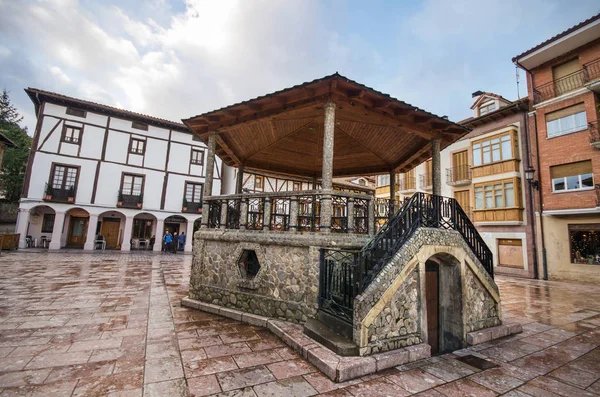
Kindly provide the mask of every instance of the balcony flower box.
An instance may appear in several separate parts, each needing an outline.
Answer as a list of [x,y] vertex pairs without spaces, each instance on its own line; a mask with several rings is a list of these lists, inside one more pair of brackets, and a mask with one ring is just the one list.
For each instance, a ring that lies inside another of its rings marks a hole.
[[54,197],[50,194],[46,194],[45,199],[45,200],[49,201],[53,199],[51,198]]
[[74,197],[69,197],[68,196],[67,201],[71,203],[74,202]]

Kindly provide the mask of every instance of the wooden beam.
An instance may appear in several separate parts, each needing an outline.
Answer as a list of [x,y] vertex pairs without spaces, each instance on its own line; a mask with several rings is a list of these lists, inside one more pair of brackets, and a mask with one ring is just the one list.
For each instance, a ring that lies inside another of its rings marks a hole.
[[362,90],[358,90],[348,91],[348,97],[351,99],[359,99],[363,97],[366,93],[366,90],[360,89]]
[[310,120],[310,121],[298,128],[287,133],[278,139],[261,149],[251,154],[246,157],[246,161],[257,155],[280,142],[282,140],[307,127],[313,123],[314,123],[314,120]]
[[237,166],[241,165],[242,163],[229,146],[223,139],[220,135],[216,134],[216,142],[219,147],[224,150]]
[[415,160],[419,158],[429,151],[431,148],[429,144],[427,144],[423,146],[423,147],[406,159],[400,161],[394,165],[393,169],[396,170],[407,164],[410,164]]

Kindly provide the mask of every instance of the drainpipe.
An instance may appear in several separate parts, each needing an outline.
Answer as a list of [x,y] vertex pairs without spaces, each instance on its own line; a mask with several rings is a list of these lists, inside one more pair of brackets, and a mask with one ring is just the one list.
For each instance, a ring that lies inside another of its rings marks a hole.
[[[533,197],[532,186],[528,182],[527,197],[528,204],[530,207],[528,211],[529,225],[531,232],[532,236],[532,240],[534,275],[534,279],[539,279],[538,260],[535,220],[533,206]],[[530,147],[528,125],[528,113],[526,109],[521,109],[523,113],[523,126],[525,138],[525,147],[527,164],[526,167],[531,168]]]
[[[538,196],[540,220],[540,236],[542,248],[542,256],[543,278],[544,280],[548,280],[547,258],[544,233],[543,208],[543,199],[541,181],[541,170],[539,150],[539,145],[537,125],[537,112],[534,110],[534,120],[535,149],[538,175]],[[535,239],[535,228],[532,223],[533,238],[534,258],[534,277],[539,279],[539,272],[537,266],[537,247]],[[522,65],[516,60],[514,60],[515,65],[526,71],[528,82],[528,86],[533,90],[532,72]],[[527,159],[530,167],[529,144],[528,133],[526,133],[526,144],[528,152]],[[531,203],[533,203],[533,197],[532,186],[530,185],[528,190],[529,192]],[[533,219],[533,213],[532,211],[529,217]],[[525,123],[525,127],[526,129],[529,123]]]

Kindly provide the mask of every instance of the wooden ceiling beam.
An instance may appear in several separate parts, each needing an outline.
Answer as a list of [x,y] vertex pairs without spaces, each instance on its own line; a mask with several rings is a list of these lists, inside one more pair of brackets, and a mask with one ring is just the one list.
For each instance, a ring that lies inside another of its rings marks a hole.
[[393,169],[396,170],[400,169],[403,165],[405,166],[412,163],[413,161],[418,159],[426,153],[431,150],[431,145],[427,144],[407,158],[400,161],[394,165]]
[[278,139],[270,143],[270,144],[263,148],[247,156],[245,160],[249,160],[255,156],[268,149],[272,147],[284,139],[298,132],[307,127],[313,123],[314,123],[314,120],[310,120],[310,121],[304,124],[300,127],[287,133]]
[[229,146],[223,139],[224,138],[217,134],[216,137],[216,142],[219,147],[226,152],[233,162],[235,162],[237,166],[241,165],[242,161],[238,158]]

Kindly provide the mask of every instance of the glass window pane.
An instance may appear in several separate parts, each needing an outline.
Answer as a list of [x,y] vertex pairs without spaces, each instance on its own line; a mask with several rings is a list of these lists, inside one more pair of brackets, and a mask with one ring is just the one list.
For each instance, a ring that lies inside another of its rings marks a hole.
[[579,189],[580,187],[579,177],[578,175],[576,176],[570,176],[566,177],[566,180],[567,190]]
[[498,144],[493,144],[492,147],[492,161],[494,162],[499,161],[501,160],[500,149],[500,145]]
[[556,178],[552,180],[553,186],[553,191],[560,191],[565,190],[565,187],[564,178]]
[[475,188],[475,208],[478,209],[483,209],[483,191],[481,187],[477,187],[479,188]]
[[582,188],[586,188],[593,187],[593,174],[584,174],[582,175],[581,176],[581,186]]
[[515,198],[514,185],[511,181],[510,183],[505,183],[504,185],[504,189],[505,207],[514,207],[515,205]]
[[486,164],[491,162],[491,160],[490,147],[488,146],[483,148],[483,164]]
[[494,208],[493,193],[492,186],[485,186],[485,208]]
[[473,162],[474,166],[478,166],[481,165],[481,149],[479,148],[475,148],[474,146],[473,153]]
[[512,154],[510,137],[505,137],[510,139],[506,140],[505,141],[503,137],[502,146],[502,160],[505,160],[513,158]]

